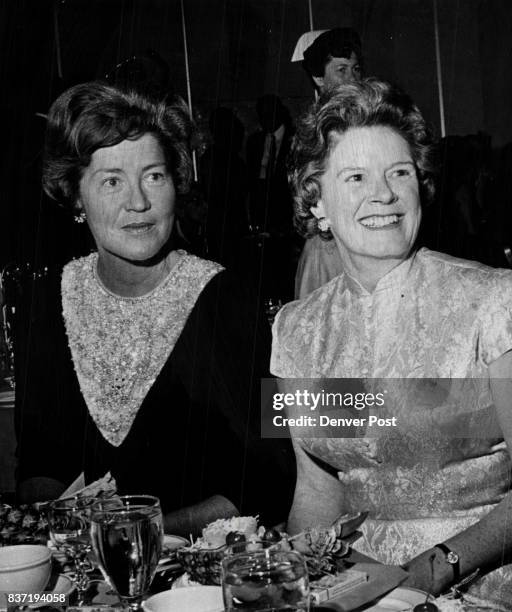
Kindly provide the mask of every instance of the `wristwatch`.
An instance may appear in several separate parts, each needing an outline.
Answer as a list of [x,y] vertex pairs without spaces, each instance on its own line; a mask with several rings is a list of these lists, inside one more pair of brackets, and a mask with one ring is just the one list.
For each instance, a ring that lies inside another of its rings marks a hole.
[[452,566],[454,578],[454,582],[457,583],[460,578],[460,572],[459,555],[450,549],[449,547],[442,543],[434,545],[434,548],[438,548],[444,553],[446,562]]

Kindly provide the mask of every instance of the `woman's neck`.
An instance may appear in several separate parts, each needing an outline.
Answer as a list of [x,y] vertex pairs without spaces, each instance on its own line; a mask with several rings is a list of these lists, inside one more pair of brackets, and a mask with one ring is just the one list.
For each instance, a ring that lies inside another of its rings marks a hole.
[[343,267],[346,273],[357,280],[369,293],[373,293],[380,280],[395,268],[401,264],[406,258],[395,258],[385,259],[351,256],[344,255],[342,258]]
[[154,290],[167,276],[176,263],[178,255],[173,251],[154,262],[148,262],[134,263],[107,253],[99,253],[97,265],[97,273],[100,281],[108,291],[121,297],[139,297],[147,294]]

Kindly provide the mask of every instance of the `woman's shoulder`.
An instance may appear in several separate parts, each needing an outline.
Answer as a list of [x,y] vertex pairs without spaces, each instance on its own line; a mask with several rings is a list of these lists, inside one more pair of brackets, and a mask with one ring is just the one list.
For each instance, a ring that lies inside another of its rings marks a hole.
[[175,252],[178,255],[181,266],[191,278],[197,277],[197,275],[210,275],[216,274],[224,270],[224,267],[219,263],[191,254],[184,250],[179,250]]
[[344,275],[341,274],[302,298],[288,303],[281,309],[276,317],[273,327],[273,334],[275,338],[283,338],[287,336],[295,336],[298,330],[303,327],[313,325],[316,327],[329,318],[329,314],[332,309],[335,296],[339,294],[341,288],[344,282]]
[[447,254],[423,248],[418,253],[416,258],[428,276],[433,280],[451,285],[458,285],[466,291],[477,291],[487,294],[494,289],[512,292],[512,269],[494,268],[476,261],[457,258]]
[[88,255],[70,260],[70,261],[63,266],[61,273],[62,285],[63,287],[68,286],[77,282],[81,283],[91,270],[96,261],[98,256],[97,252],[93,252]]
[[215,321],[234,326],[240,325],[243,320],[259,318],[262,310],[263,302],[262,296],[257,290],[252,281],[239,273],[228,268],[224,268],[221,264],[186,253],[186,263],[183,268],[185,283],[197,283],[197,278],[203,276],[204,282],[196,303],[195,315],[209,319],[213,317]]

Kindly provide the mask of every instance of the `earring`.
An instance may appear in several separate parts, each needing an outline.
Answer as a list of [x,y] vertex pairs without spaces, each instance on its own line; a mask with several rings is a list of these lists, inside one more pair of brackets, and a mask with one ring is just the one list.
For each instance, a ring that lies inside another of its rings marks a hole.
[[328,218],[324,217],[320,218],[322,219],[318,219],[318,228],[323,232],[329,231],[331,224]]
[[81,210],[78,214],[75,214],[73,218],[74,222],[79,224],[84,223],[86,219],[86,215],[85,211]]

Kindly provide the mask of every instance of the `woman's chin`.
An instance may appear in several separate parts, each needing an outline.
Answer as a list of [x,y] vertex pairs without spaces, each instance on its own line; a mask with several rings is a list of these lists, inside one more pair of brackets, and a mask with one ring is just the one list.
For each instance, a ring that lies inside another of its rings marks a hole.
[[112,251],[102,254],[100,250],[100,259],[102,259],[104,264],[109,265],[109,260],[113,265],[116,260],[121,260],[129,264],[136,266],[153,265],[166,256],[166,251],[163,245],[157,248],[120,249],[115,251]]
[[412,248],[412,243],[409,241],[399,241],[401,242],[385,243],[378,245],[374,245],[374,247],[371,251],[372,257],[379,259],[397,259],[399,260],[406,259],[410,253]]

